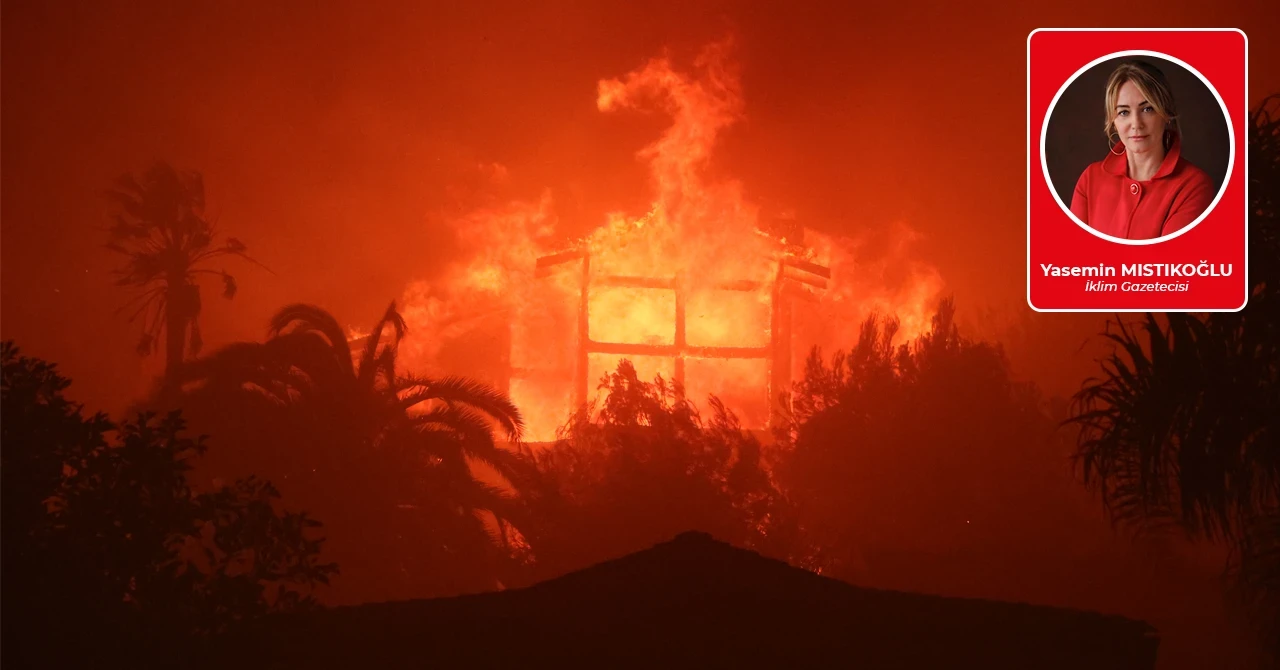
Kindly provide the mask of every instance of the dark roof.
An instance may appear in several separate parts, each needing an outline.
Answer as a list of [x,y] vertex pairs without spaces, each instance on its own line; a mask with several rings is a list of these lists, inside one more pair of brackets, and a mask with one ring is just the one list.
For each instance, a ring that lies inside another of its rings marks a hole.
[[518,667],[710,667],[1005,668],[1154,668],[1158,638],[1145,622],[1072,610],[858,588],[722,543],[703,533],[684,533],[671,541],[523,589],[442,599],[367,604],[271,618],[222,648],[234,655],[234,666],[319,668]]

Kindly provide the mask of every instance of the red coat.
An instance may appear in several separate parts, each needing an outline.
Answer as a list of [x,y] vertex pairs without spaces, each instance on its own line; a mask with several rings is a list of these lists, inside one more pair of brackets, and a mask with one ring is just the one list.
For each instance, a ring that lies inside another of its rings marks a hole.
[[1134,240],[1155,238],[1167,235],[1188,225],[1207,209],[1215,197],[1212,181],[1207,174],[1181,157],[1179,139],[1176,138],[1151,181],[1136,181],[1128,177],[1127,155],[1113,153],[1123,148],[1122,142],[1117,144],[1106,158],[1087,167],[1077,182],[1070,207],[1073,214],[1094,229],[1111,236]]

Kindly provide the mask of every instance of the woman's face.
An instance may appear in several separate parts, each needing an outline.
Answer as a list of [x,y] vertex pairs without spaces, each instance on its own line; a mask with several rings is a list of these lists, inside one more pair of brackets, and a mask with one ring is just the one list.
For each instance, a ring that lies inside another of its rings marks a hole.
[[1155,109],[1132,81],[1127,81],[1119,88],[1114,113],[1114,125],[1127,151],[1138,154],[1163,149],[1163,139],[1166,121]]

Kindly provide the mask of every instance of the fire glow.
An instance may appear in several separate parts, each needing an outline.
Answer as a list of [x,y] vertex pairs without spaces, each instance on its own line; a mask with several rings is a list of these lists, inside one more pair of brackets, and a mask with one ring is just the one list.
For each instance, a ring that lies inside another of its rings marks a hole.
[[[889,253],[873,262],[858,257],[859,241],[822,235],[780,215],[762,216],[736,180],[707,180],[706,169],[719,136],[743,116],[743,97],[728,41],[705,47],[688,72],[677,70],[669,58],[656,58],[623,77],[599,82],[595,104],[603,114],[658,110],[671,118],[671,126],[637,156],[648,165],[653,196],[649,210],[639,217],[615,213],[583,240],[558,240],[552,195],[472,212],[452,222],[470,255],[434,280],[413,283],[400,302],[410,331],[399,352],[407,369],[463,374],[482,379],[508,391],[525,416],[527,441],[550,441],[578,401],[590,399],[597,381],[623,358],[632,360],[641,376],[681,380],[695,403],[716,394],[751,428],[766,425],[778,392],[789,389],[790,372],[813,346],[850,346],[863,319],[873,312],[898,315],[901,338],[910,339],[924,330],[943,283],[934,268],[908,258],[913,231],[900,225]],[[886,274],[898,274],[897,282],[884,282]]]

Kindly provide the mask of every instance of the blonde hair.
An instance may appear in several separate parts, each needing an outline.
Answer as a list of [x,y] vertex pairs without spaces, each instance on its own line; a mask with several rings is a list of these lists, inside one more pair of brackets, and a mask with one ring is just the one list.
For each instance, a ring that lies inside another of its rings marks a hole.
[[1144,98],[1166,122],[1167,128],[1175,134],[1180,133],[1175,102],[1171,88],[1164,74],[1156,67],[1147,63],[1138,61],[1128,61],[1119,65],[1111,74],[1106,87],[1104,131],[1109,143],[1115,131],[1116,106],[1120,88],[1127,82],[1132,81]]

